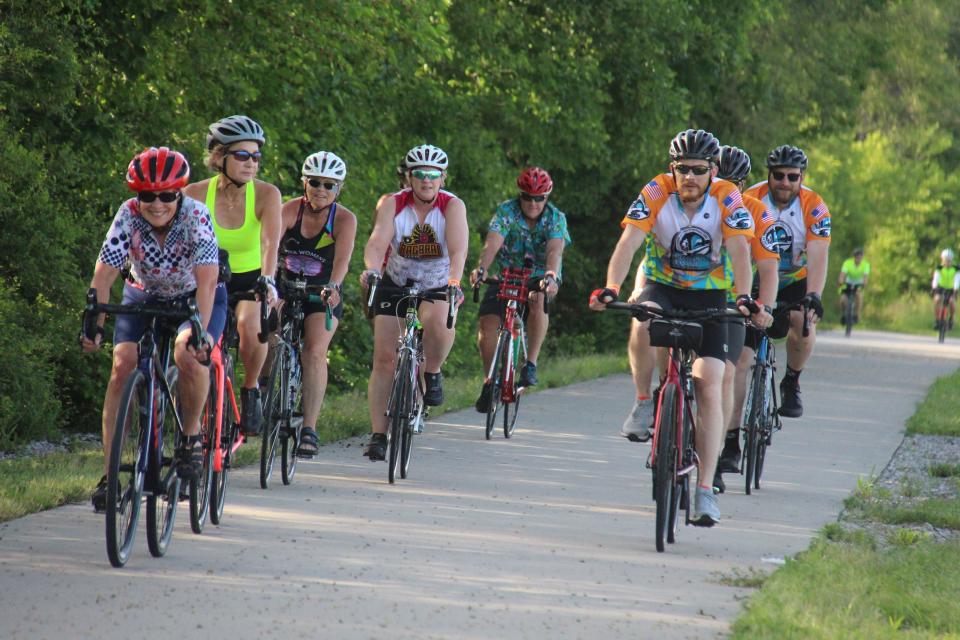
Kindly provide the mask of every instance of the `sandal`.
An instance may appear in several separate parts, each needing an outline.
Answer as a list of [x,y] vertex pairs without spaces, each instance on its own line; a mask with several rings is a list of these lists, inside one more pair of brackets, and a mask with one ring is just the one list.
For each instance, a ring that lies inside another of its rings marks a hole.
[[318,435],[313,427],[304,427],[301,433],[301,438],[297,452],[298,456],[308,458],[312,458],[318,453],[319,443]]
[[200,478],[203,472],[203,464],[204,460],[202,435],[184,437],[184,444],[177,452],[177,465],[176,470],[177,476],[184,480],[192,480]]

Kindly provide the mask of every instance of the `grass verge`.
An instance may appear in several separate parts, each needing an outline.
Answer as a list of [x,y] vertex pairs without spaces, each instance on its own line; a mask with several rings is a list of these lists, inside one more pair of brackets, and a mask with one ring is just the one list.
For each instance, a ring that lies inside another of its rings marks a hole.
[[949,436],[960,437],[960,370],[952,374],[940,378],[933,384],[924,401],[907,423],[907,435],[913,435],[917,434]]
[[[69,503],[87,501],[94,486],[103,473],[103,462],[100,448],[89,448],[28,458],[13,458],[0,461],[0,522]],[[563,386],[575,382],[628,371],[626,356],[622,353],[589,355],[560,359],[541,359],[539,389]],[[319,421],[319,436],[324,443],[369,432],[369,420],[365,390],[328,397]],[[472,406],[481,388],[482,378],[478,376],[450,377],[444,380],[446,400],[444,406],[431,409],[431,418]],[[255,438],[249,445],[240,448],[238,461],[241,466],[259,462],[260,440]]]

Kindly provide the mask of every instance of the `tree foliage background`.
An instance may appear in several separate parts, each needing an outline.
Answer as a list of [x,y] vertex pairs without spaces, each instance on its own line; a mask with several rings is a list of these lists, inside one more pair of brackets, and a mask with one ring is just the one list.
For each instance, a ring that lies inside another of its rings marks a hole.
[[[834,215],[831,282],[843,256],[863,244],[874,267],[871,304],[879,306],[925,288],[939,248],[956,244],[960,187],[958,36],[960,0],[785,0],[780,3],[654,0],[358,0],[137,3],[126,0],[0,0],[0,302],[0,447],[66,430],[96,431],[110,355],[82,356],[75,345],[80,310],[99,244],[125,193],[123,174],[130,157],[146,145],[170,145],[188,154],[197,180],[206,177],[201,161],[206,125],[223,116],[242,112],[260,121],[269,135],[260,175],[293,198],[303,157],[319,149],[333,150],[347,160],[349,173],[342,200],[361,220],[352,276],[356,274],[377,196],[396,187],[393,170],[405,149],[425,141],[444,147],[451,157],[449,188],[465,200],[473,228],[471,265],[496,202],[510,196],[517,169],[531,162],[549,168],[557,184],[554,201],[568,214],[575,243],[565,258],[565,284],[556,308],[549,350],[567,352],[623,348],[623,319],[585,313],[585,294],[603,280],[606,261],[619,232],[618,219],[641,186],[665,166],[668,141],[681,127],[703,127],[752,153],[756,180],[764,179],[763,160],[770,147],[785,143],[800,144],[812,159],[806,183],[823,194]],[[371,339],[351,276],[348,311],[331,355],[332,384],[341,389],[364,384]],[[447,372],[476,367],[473,310],[467,306]]]

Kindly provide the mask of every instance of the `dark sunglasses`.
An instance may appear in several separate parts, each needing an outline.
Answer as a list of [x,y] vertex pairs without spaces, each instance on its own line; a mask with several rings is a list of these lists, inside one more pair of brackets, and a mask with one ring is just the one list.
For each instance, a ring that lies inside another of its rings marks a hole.
[[545,195],[534,195],[523,193],[520,196],[522,200],[530,202],[543,202],[548,197]]
[[777,181],[781,181],[785,179],[792,183],[796,183],[801,177],[803,173],[786,173],[778,171],[771,171],[772,178]]
[[711,167],[708,165],[704,166],[702,165],[694,166],[679,164],[675,164],[674,168],[679,174],[685,175],[692,173],[697,176],[702,176],[709,172]]
[[180,192],[168,191],[158,193],[149,191],[142,191],[138,193],[138,201],[145,203],[150,203],[159,198],[160,201],[164,203],[171,203],[177,201]]
[[244,150],[229,151],[228,154],[233,156],[237,161],[244,162],[251,159],[258,164],[263,154],[259,151],[251,152],[253,153]]
[[321,186],[328,191],[337,191],[339,188],[339,184],[334,182],[325,182],[315,178],[311,178],[307,181],[309,186],[318,190]]

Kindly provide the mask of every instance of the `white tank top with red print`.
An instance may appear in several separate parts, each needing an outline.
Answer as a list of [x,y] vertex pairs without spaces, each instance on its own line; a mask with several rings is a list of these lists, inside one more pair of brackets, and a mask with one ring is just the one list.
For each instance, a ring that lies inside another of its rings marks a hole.
[[441,190],[422,223],[413,207],[414,199],[412,190],[406,189],[392,195],[395,200],[394,232],[386,266],[386,273],[395,284],[403,287],[409,279],[422,288],[444,287],[448,281],[450,263],[445,236],[445,216],[446,208],[455,195]]

